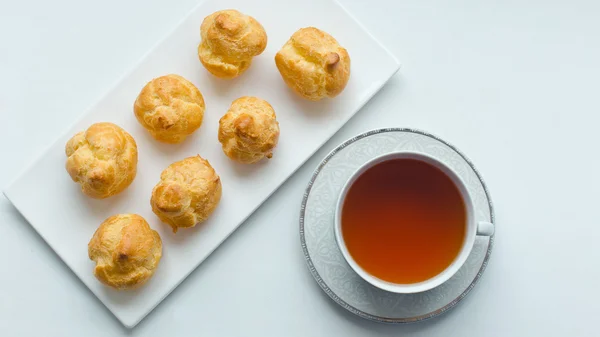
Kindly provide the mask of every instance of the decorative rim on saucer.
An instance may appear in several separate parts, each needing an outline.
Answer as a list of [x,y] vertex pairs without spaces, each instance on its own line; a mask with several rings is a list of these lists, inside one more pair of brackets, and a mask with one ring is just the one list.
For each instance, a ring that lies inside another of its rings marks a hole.
[[460,295],[441,308],[423,315],[406,318],[393,318],[377,316],[363,311],[349,304],[338,296],[324,281],[315,267],[309,253],[305,236],[305,226],[306,205],[314,183],[319,174],[332,157],[351,144],[359,140],[373,135],[390,132],[405,132],[419,134],[423,136],[429,137],[445,145],[458,154],[471,168],[479,180],[484,191],[489,207],[490,219],[493,224],[495,218],[493,206],[488,189],[480,174],[470,160],[455,147],[438,137],[424,131],[408,128],[384,128],[366,132],[356,136],[344,142],[329,153],[321,162],[315,170],[309,182],[304,194],[301,205],[300,216],[300,239],[306,262],[311,273],[319,285],[331,299],[347,310],[361,317],[372,321],[397,324],[417,322],[429,319],[440,315],[456,306],[460,301],[466,297],[477,283],[485,270],[493,247],[494,240],[494,236],[489,237],[489,241],[486,253],[481,266],[473,280]]

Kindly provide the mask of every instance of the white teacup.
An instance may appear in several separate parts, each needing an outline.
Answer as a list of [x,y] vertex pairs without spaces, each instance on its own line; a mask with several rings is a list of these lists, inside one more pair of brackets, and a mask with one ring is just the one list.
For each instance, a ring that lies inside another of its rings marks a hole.
[[[485,236],[490,236],[494,234],[494,224],[487,222],[476,222],[474,215],[474,207],[472,199],[461,178],[448,166],[427,154],[416,152],[403,151],[385,154],[375,158],[364,164],[353,173],[343,187],[336,205],[334,229],[336,241],[345,259],[354,271],[369,283],[378,288],[395,293],[414,293],[423,292],[434,288],[444,283],[456,273],[466,261],[473,247],[476,235]],[[393,159],[412,159],[424,162],[438,168],[448,176],[459,190],[465,205],[467,218],[465,237],[460,251],[452,263],[444,270],[435,276],[422,282],[407,284],[397,284],[382,280],[368,273],[356,263],[350,254],[344,241],[341,229],[341,221],[342,209],[347,193],[357,178],[369,169],[377,164]]]

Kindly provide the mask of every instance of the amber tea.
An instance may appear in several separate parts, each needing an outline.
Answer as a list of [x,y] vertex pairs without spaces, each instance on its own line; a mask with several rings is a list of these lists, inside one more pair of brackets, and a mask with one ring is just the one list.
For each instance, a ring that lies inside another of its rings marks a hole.
[[467,223],[467,211],[459,189],[447,175],[437,167],[416,159],[393,159],[375,165],[359,176],[349,189],[344,201],[341,214],[341,230],[345,244],[354,261],[368,273],[382,280],[398,284],[409,284],[425,281],[441,273],[452,263],[460,252],[465,238]]

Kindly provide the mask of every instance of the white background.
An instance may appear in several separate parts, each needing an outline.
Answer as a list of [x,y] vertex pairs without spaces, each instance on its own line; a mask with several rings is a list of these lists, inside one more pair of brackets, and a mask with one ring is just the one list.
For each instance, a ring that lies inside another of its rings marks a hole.
[[[600,3],[596,1],[516,1],[465,0],[379,1],[341,0],[345,7],[403,62],[403,69],[374,98],[181,285],[134,330],[126,330],[83,285],[4,198],[0,198],[0,336],[177,336],[186,334],[208,336],[538,336],[595,336],[600,308],[599,227],[600,151]],[[306,268],[299,243],[298,218],[301,197],[311,173],[322,157],[339,143],[366,130],[392,126],[420,128],[437,135],[460,148],[476,165],[490,188],[497,215],[497,239],[489,266],[477,287],[456,309],[432,321],[404,326],[388,326],[364,321],[338,307],[321,291]],[[0,0],[0,189],[5,186],[76,118],[163,37],[197,4],[197,0],[14,1]]]

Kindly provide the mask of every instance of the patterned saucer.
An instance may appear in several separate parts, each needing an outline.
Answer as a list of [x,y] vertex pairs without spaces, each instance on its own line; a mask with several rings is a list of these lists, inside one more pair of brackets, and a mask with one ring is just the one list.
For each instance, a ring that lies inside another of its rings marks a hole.
[[344,184],[351,174],[360,166],[371,159],[385,153],[401,150],[410,150],[423,152],[433,156],[451,167],[463,180],[472,196],[475,207],[476,220],[494,222],[494,214],[491,200],[484,182],[472,163],[453,146],[428,133],[411,129],[390,128],[371,131],[355,137],[343,143],[326,156],[315,171],[305,192],[301,207],[300,222],[300,233],[301,243],[309,269],[321,288],[337,303],[354,314],[373,321],[391,323],[406,323],[420,321],[437,316],[452,308],[466,296],[476,284],[484,272],[491,253],[494,237],[477,237],[471,254],[461,269],[447,282],[429,291],[415,294],[397,294],[384,291],[374,287],[358,276],[345,261],[336,244],[333,230],[335,206],[339,194]]

